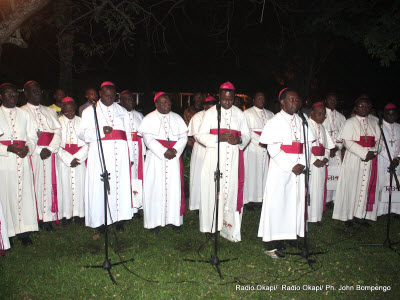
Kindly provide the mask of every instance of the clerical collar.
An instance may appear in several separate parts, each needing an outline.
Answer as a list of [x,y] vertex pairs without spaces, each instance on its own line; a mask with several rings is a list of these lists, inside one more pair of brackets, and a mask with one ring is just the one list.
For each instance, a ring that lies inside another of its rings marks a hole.
[[11,108],[5,107],[3,104],[1,107],[9,111],[11,110],[12,112],[16,107]]
[[285,112],[282,108],[281,113],[284,117],[288,119],[292,119],[293,118],[295,114],[291,115],[286,112]]
[[168,114],[164,114],[160,113],[157,109],[156,111],[157,113],[162,116],[168,116],[170,112],[166,113]]
[[27,101],[27,105],[34,108],[38,108],[42,105],[40,104],[36,106],[28,102]]
[[226,112],[227,112],[231,111],[233,106],[231,108],[227,109],[226,109],[221,106],[221,110],[222,110]]
[[255,106],[253,107],[257,110],[256,111],[262,112],[263,110],[263,108],[261,108],[261,109]]
[[366,117],[362,117],[358,115],[356,115],[357,118],[361,120],[364,120],[368,118],[368,114]]
[[393,126],[394,123],[390,123],[388,122],[384,119],[383,118],[383,123],[388,126],[388,127]]

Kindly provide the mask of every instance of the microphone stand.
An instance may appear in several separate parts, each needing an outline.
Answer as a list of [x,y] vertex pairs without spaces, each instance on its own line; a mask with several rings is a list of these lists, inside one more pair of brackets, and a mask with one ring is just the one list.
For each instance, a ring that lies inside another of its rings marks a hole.
[[383,119],[379,119],[379,124],[381,135],[385,145],[387,154],[390,164],[388,170],[390,177],[390,188],[389,192],[388,213],[386,229],[386,240],[382,243],[357,244],[357,245],[362,246],[381,246],[385,248],[388,248],[394,251],[391,247],[399,242],[391,242],[390,237],[391,215],[392,194],[393,184],[393,178],[395,179],[396,187],[399,192],[400,190],[400,186],[398,178],[396,172],[396,167],[392,164],[393,162],[387,142],[386,137],[383,130]]
[[99,156],[102,172],[101,177],[103,182],[104,198],[104,237],[105,242],[104,251],[105,259],[102,265],[85,266],[85,268],[101,268],[107,271],[111,280],[115,285],[117,284],[111,272],[111,267],[117,265],[122,264],[128,261],[132,261],[133,259],[122,261],[112,264],[109,257],[108,246],[108,213],[107,209],[109,204],[108,201],[108,196],[110,192],[110,186],[109,182],[110,174],[107,170],[104,155],[103,147],[100,133],[98,120],[96,108],[96,101],[93,101],[92,106],[93,108],[95,125],[97,140],[97,144],[99,151]]
[[323,254],[327,252],[310,252],[308,247],[307,220],[307,215],[308,207],[310,204],[309,181],[310,167],[309,157],[308,136],[307,131],[308,133],[308,123],[304,116],[302,111],[299,111],[298,115],[302,120],[302,127],[304,139],[304,147],[305,155],[306,167],[304,171],[305,175],[305,190],[304,213],[304,231],[303,248],[300,253],[292,253],[284,252],[284,254],[295,255],[301,256],[301,257],[306,259],[307,264],[314,270],[313,264],[317,261],[310,259],[310,256],[315,255]]
[[194,262],[202,262],[209,263],[214,266],[219,275],[221,280],[225,279],[224,278],[221,272],[219,267],[220,263],[226,262],[234,260],[237,260],[237,258],[226,259],[222,260],[218,257],[218,236],[219,206],[220,184],[220,179],[222,178],[222,174],[220,170],[220,133],[221,111],[221,107],[217,105],[217,116],[218,120],[217,131],[217,162],[216,171],[214,172],[215,190],[216,215],[215,222],[216,226],[214,234],[214,254],[210,260],[197,260],[185,259],[185,261]]

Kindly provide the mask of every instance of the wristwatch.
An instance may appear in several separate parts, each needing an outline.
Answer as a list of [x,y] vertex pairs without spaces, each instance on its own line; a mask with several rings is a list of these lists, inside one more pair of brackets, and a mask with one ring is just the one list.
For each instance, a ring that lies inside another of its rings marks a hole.
[[237,144],[242,144],[242,139],[243,138],[239,137],[239,143]]
[[174,154],[177,154],[177,150],[175,148],[171,148],[174,152]]

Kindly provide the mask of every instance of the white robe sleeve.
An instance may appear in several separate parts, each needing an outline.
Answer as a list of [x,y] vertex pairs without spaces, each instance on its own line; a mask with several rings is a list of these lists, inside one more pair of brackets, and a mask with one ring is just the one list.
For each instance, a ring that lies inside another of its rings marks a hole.
[[210,114],[206,114],[208,113],[206,112],[203,119],[199,129],[199,134],[196,136],[198,141],[206,147],[215,148],[217,147],[217,141],[218,139],[216,135],[210,134],[211,125]]
[[71,163],[74,158],[70,153],[61,148],[60,148],[57,154],[57,155],[62,162],[69,167],[70,167]]
[[251,134],[247,121],[245,117],[243,117],[240,130],[241,134],[242,143],[238,145],[240,150],[244,150],[250,141],[251,139]]
[[164,155],[167,150],[167,148],[161,145],[152,134],[147,133],[143,133],[143,137],[145,144],[149,150],[153,152],[159,159],[163,159],[165,158]]
[[282,151],[280,147],[282,145],[279,143],[275,144],[269,144],[268,147],[268,152],[270,156],[270,158],[274,160],[279,166],[282,170],[289,172],[292,171],[293,167],[298,163],[292,161],[287,154],[283,151]]
[[29,150],[28,155],[32,155],[35,150],[37,143],[38,139],[37,134],[35,130],[34,124],[30,114],[28,113],[26,114],[27,118],[26,138],[26,146],[28,146]]
[[180,157],[182,154],[184,150],[187,143],[188,138],[186,133],[185,133],[178,135],[178,140],[174,146],[173,148],[177,151],[176,156],[176,157]]
[[[87,143],[89,143],[97,141],[97,139],[96,128],[94,122],[93,109],[85,109],[82,114],[82,119],[80,124],[79,137],[79,138]],[[100,138],[104,138],[106,136],[105,135],[102,128],[99,128],[100,134]]]

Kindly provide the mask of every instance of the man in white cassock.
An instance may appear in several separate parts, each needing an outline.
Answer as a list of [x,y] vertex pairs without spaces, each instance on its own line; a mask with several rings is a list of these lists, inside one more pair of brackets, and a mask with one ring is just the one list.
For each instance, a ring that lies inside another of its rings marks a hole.
[[146,148],[142,136],[138,134],[138,129],[143,119],[143,115],[139,112],[135,110],[136,104],[132,92],[128,90],[125,90],[120,93],[120,105],[126,109],[128,113],[131,130],[133,158],[132,162],[131,171],[132,193],[134,213],[138,212],[138,210],[143,208],[143,171],[144,159],[146,152]]
[[[400,125],[396,121],[398,118],[398,114],[397,105],[390,103],[384,107],[383,129],[386,139],[391,157],[393,162],[393,166],[396,170],[397,177],[400,178],[400,168],[398,167],[400,159]],[[388,171],[390,164],[385,144],[382,137],[381,142],[382,149],[378,156],[378,180],[380,188],[380,194],[378,206],[377,216],[385,215],[388,213],[390,184],[390,174]],[[393,213],[400,214],[400,202],[392,202],[391,205],[391,212]],[[394,191],[396,187],[396,183],[393,176],[392,183],[392,190]],[[392,201],[394,197],[392,193]],[[397,190],[396,194],[400,193]]]
[[205,152],[205,146],[198,142],[197,137],[201,123],[203,119],[205,112],[214,105],[216,104],[216,98],[210,96],[205,99],[203,106],[204,106],[204,110],[197,113],[192,117],[189,123],[189,137],[193,137],[195,141],[193,147],[190,164],[190,186],[189,209],[192,210],[199,210],[201,190],[200,182],[201,180],[201,170],[204,158]]
[[339,175],[342,163],[342,156],[343,142],[337,138],[345,123],[346,119],[341,113],[336,110],[337,104],[337,97],[336,93],[331,92],[326,95],[324,102],[326,106],[326,118],[322,124],[329,134],[331,138],[335,144],[335,148],[330,150],[329,160],[328,167],[328,176],[329,180],[327,186],[327,191],[326,202],[328,203],[334,201],[336,191],[338,176]]
[[329,161],[330,154],[330,150],[335,148],[335,145],[324,126],[322,124],[326,117],[326,111],[325,106],[322,102],[318,102],[312,105],[311,117],[308,120],[308,125],[316,140],[311,147],[311,157],[310,164],[311,168],[310,185],[310,204],[308,207],[308,222],[316,223],[319,225],[326,207],[327,187],[327,165]]
[[[4,216],[3,210],[1,204],[1,200],[0,203],[0,255],[5,255],[5,253],[4,251],[9,249],[10,247],[9,239],[8,234],[6,223],[6,220]],[[0,137],[4,135],[4,133],[0,127]]]
[[338,220],[345,221],[346,226],[353,226],[353,222],[357,222],[369,227],[369,225],[365,219],[376,220],[377,214],[377,207],[379,192],[377,164],[376,156],[379,151],[380,139],[380,130],[377,119],[369,114],[371,106],[370,102],[368,98],[359,97],[355,102],[355,116],[347,120],[338,138],[343,140],[346,151],[343,161],[338,183],[333,214],[332,218]]
[[24,93],[29,102],[20,108],[28,112],[33,120],[33,126],[38,138],[36,149],[31,156],[34,180],[34,187],[36,195],[37,212],[39,224],[49,231],[54,230],[52,226],[52,222],[59,223],[59,215],[57,191],[56,155],[59,150],[61,138],[61,127],[58,121],[57,113],[52,109],[40,104],[43,99],[43,94],[40,85],[35,81],[29,81],[24,86]]
[[83,223],[83,219],[85,215],[85,208],[84,197],[85,185],[86,167],[85,162],[88,155],[88,147],[85,142],[78,138],[81,120],[81,118],[75,115],[76,105],[73,99],[69,97],[65,97],[62,101],[61,105],[62,113],[59,119],[61,126],[61,131],[62,135],[61,142],[61,146],[57,155],[57,168],[59,211],[60,220],[62,217],[64,224],[70,223],[73,217],[75,222]]
[[[301,118],[295,113],[301,108],[301,101],[296,91],[292,89],[286,88],[279,93],[279,98],[282,110],[271,119],[267,123],[262,132],[259,142],[268,146],[268,150],[270,157],[270,161],[259,228],[258,235],[265,242],[271,242],[268,246],[269,250],[267,254],[275,258],[285,256],[279,251],[285,249],[284,240],[296,240],[297,236],[304,237],[305,183],[304,173],[306,162],[304,147],[305,140],[304,137]],[[308,147],[315,139],[310,129],[307,134],[308,138]],[[296,241],[288,241],[289,246],[297,245]]]
[[[128,114],[126,110],[118,104],[114,102],[116,98],[116,90],[115,85],[111,82],[107,81],[102,83],[100,90],[100,99],[96,104],[96,111],[98,119],[100,135],[102,142],[106,167],[109,174],[109,187],[107,217],[107,225],[116,223],[116,228],[119,232],[124,230],[123,221],[132,219],[134,210],[132,198],[130,168],[133,157],[132,146],[131,131]],[[87,163],[87,167],[85,183],[85,222],[87,227],[98,228],[101,233],[104,229],[105,220],[104,207],[104,187],[101,175],[103,172],[99,154],[98,141],[94,118],[94,111],[93,107],[88,107],[83,111],[81,123],[78,137],[87,143],[89,147]]]
[[25,246],[33,243],[29,236],[31,231],[38,231],[38,221],[37,217],[35,196],[33,184],[33,176],[29,156],[36,148],[37,137],[34,129],[33,122],[29,114],[16,106],[18,99],[18,93],[15,85],[7,83],[0,86],[0,99],[2,102],[0,109],[0,130],[2,133],[0,137],[0,178],[1,186],[0,201],[3,215],[0,220],[3,228],[7,228],[8,232],[3,229],[1,233],[3,237],[10,237],[17,236]]
[[244,152],[245,170],[244,197],[244,204],[251,203],[259,203],[260,207],[263,197],[268,170],[269,158],[267,149],[259,145],[259,139],[262,131],[265,125],[274,115],[273,113],[264,108],[265,102],[265,96],[263,92],[258,92],[254,95],[253,104],[254,106],[244,111],[245,116],[251,132],[251,141],[246,148]]
[[[206,111],[197,136],[197,140],[206,147],[205,155],[201,172],[201,194],[199,215],[200,221],[200,231],[209,235],[217,231],[220,231],[221,236],[233,242],[237,242],[241,241],[241,223],[243,211],[243,188],[245,176],[243,151],[250,140],[250,131],[245,117],[243,113],[240,109],[233,105],[235,96],[235,88],[232,83],[226,82],[220,86],[219,94],[220,100],[220,107],[214,106]],[[215,196],[215,187],[214,174],[216,170],[218,155],[218,110],[220,110],[220,152],[219,157],[221,176],[220,183],[219,204],[217,208]],[[216,224],[216,211],[218,208],[218,224]]]
[[182,161],[181,156],[187,142],[187,135],[188,129],[182,118],[177,114],[171,111],[171,100],[164,92],[156,93],[154,98],[156,109],[144,118],[138,130],[143,137],[147,148],[146,158],[144,166],[144,195],[143,199],[144,227],[158,233],[160,228],[170,224],[177,233],[182,232],[180,227],[183,223],[183,217],[185,210],[184,182]]

